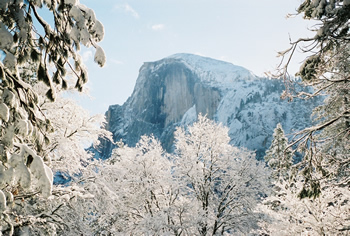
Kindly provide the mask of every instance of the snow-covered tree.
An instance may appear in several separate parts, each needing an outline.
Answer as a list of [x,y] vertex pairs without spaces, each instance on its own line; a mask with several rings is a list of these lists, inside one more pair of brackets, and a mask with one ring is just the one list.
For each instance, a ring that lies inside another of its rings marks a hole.
[[303,14],[305,19],[311,19],[317,22],[314,27],[315,35],[309,38],[301,38],[291,43],[291,47],[280,54],[288,61],[283,64],[278,75],[284,77],[287,85],[287,90],[283,95],[292,97],[292,88],[293,81],[289,81],[288,76],[288,66],[297,48],[301,47],[303,52],[307,53],[307,56],[297,75],[301,77],[305,85],[313,86],[315,91],[311,94],[303,93],[297,93],[297,97],[308,98],[321,95],[327,95],[324,104],[315,110],[315,115],[317,124],[298,133],[294,143],[290,145],[299,143],[299,150],[305,154],[302,163],[298,165],[298,168],[305,177],[305,183],[301,193],[301,197],[318,196],[320,192],[319,173],[324,178],[334,180],[333,184],[338,184],[344,186],[348,186],[350,182],[349,174],[350,156],[349,150],[350,144],[350,107],[349,80],[350,72],[349,68],[350,54],[350,46],[349,42],[350,33],[349,29],[350,9],[350,2],[347,0],[326,0],[316,1],[304,0],[298,9],[298,14]]
[[258,162],[252,152],[238,149],[229,144],[230,139],[228,135],[228,129],[214,122],[203,116],[199,115],[198,121],[186,129],[180,128],[175,132],[176,159],[174,173],[181,183],[181,194],[190,200],[191,204],[191,211],[187,218],[188,222],[187,235],[210,235],[230,233],[236,235],[241,233],[245,234],[255,228],[259,215],[254,212],[254,208],[260,199],[260,196],[266,193],[268,173],[265,168],[263,163]]
[[39,104],[42,111],[49,120],[55,131],[47,135],[50,141],[50,142],[44,145],[40,153],[45,159],[49,160],[51,168],[55,171],[59,171],[64,172],[70,175],[75,174],[92,158],[93,154],[88,152],[87,148],[91,143],[95,146],[99,144],[99,140],[106,139],[111,140],[111,133],[103,128],[105,124],[105,117],[101,114],[90,116],[89,112],[80,106],[76,100],[67,97],[66,91],[62,91],[58,92],[56,102],[50,102],[45,96],[45,86],[41,83],[34,85],[34,90],[39,94]]
[[[274,219],[272,223],[265,225],[266,233],[273,235],[292,235],[296,234],[315,235],[348,235],[350,228],[348,203],[350,199],[349,178],[350,150],[349,140],[350,136],[349,109],[349,61],[350,57],[349,36],[350,2],[346,0],[325,0],[317,1],[303,0],[298,9],[298,14],[303,14],[305,19],[312,19],[319,23],[314,25],[315,36],[310,38],[301,38],[291,43],[291,47],[280,54],[286,61],[280,68],[278,76],[284,77],[286,84],[286,91],[282,95],[291,99],[295,97],[306,99],[318,96],[325,96],[324,104],[314,110],[315,125],[296,133],[289,147],[298,144],[298,151],[304,155],[301,162],[293,165],[292,169],[299,172],[291,182],[285,181],[275,183],[281,190],[276,194],[267,198],[262,206],[269,215]],[[293,90],[294,80],[289,80],[288,67],[298,46],[308,55],[296,76],[301,76],[303,84],[314,88],[312,94]]]
[[257,223],[261,216],[254,208],[267,190],[269,173],[264,164],[257,161],[252,152],[238,149],[230,145],[227,129],[200,115],[199,120],[186,130],[180,128],[176,131],[175,140],[176,151],[173,155],[164,152],[159,142],[152,137],[143,136],[135,147],[129,147],[122,144],[114,150],[111,158],[89,166],[88,171],[83,176],[85,189],[94,194],[94,198],[78,200],[74,209],[81,209],[79,213],[84,220],[85,224],[88,222],[91,232],[101,235],[107,234],[164,235],[186,235],[243,234],[258,228]]
[[[95,43],[101,41],[104,35],[102,24],[97,20],[93,11],[77,1],[43,1],[39,0],[19,1],[5,0],[0,2],[0,52],[5,56],[0,63],[0,126],[0,231],[10,235],[23,226],[31,226],[42,221],[42,225],[50,225],[45,223],[48,218],[53,222],[57,222],[54,218],[47,217],[49,213],[31,215],[30,211],[21,213],[15,209],[17,203],[23,200],[23,204],[34,204],[33,198],[50,198],[52,191],[52,172],[49,166],[49,160],[42,157],[43,147],[49,143],[49,133],[54,132],[54,127],[41,108],[39,102],[39,96],[33,88],[33,81],[43,81],[46,85],[46,96],[53,101],[56,97],[56,87],[67,88],[66,73],[70,70],[75,76],[75,88],[80,91],[87,80],[87,72],[78,53],[80,42],[86,46],[93,45],[96,49],[95,61],[102,66],[105,60],[103,50]],[[29,63],[36,66],[33,72],[35,76],[30,81],[24,73],[19,73],[19,69],[23,63]],[[47,12],[51,14],[53,21],[51,25],[40,16],[37,8],[45,8]],[[53,70],[48,70],[50,65]]]
[[[72,176],[79,174],[69,187],[52,186],[52,195],[47,199],[40,196],[38,191],[23,191],[13,193],[13,197],[8,200],[9,206],[6,207],[6,211],[11,213],[6,221],[13,221],[13,231],[15,235],[22,233],[41,235],[65,234],[69,233],[72,234],[91,233],[92,231],[87,221],[81,220],[89,214],[81,204],[88,201],[86,197],[91,198],[92,194],[84,189],[84,185],[75,183],[81,181],[79,177],[84,169],[90,163],[89,159],[93,156],[86,149],[86,144],[97,143],[100,138],[107,138],[111,135],[100,126],[104,121],[103,115],[90,116],[87,111],[78,105],[74,100],[66,98],[59,93],[55,102],[49,102],[45,96],[45,86],[39,82],[32,88],[39,94],[39,104],[42,111],[50,121],[55,131],[47,135],[51,142],[44,144],[38,154],[43,157],[49,167],[55,172],[59,171],[64,172]],[[4,220],[4,229],[3,233],[11,232]]]
[[349,187],[328,186],[321,183],[320,187],[322,191],[318,198],[307,198],[299,199],[299,192],[304,184],[304,178],[300,176],[292,185],[288,181],[276,182],[276,184],[280,190],[278,194],[272,195],[266,198],[259,208],[263,212],[269,217],[269,220],[261,223],[263,233],[270,235],[343,235],[347,235],[350,228],[350,220],[349,215],[350,207],[348,203],[349,197]]
[[181,235],[181,215],[185,211],[181,205],[178,183],[172,175],[173,164],[169,157],[163,150],[159,141],[152,137],[142,136],[140,140],[134,148],[128,147],[122,145],[114,151],[110,159],[103,161],[96,165],[94,170],[89,173],[83,174],[88,178],[84,187],[94,194],[94,198],[80,203],[84,205],[87,209],[84,214],[89,213],[89,217],[85,220],[92,226],[94,233],[99,235],[104,234],[165,235]]
[[288,179],[289,177],[288,175],[289,169],[293,163],[293,156],[292,152],[288,146],[288,138],[284,135],[284,131],[280,123],[278,123],[274,131],[273,138],[270,148],[266,152],[266,154],[264,158],[267,163],[273,170],[273,177],[277,179],[281,178]]
[[174,216],[179,213],[177,208],[175,207],[179,199],[179,191],[178,184],[172,176],[172,170],[173,164],[169,159],[169,155],[164,152],[159,141],[157,141],[152,137],[142,137],[135,148],[122,147],[116,150],[114,163],[119,169],[119,178],[116,184],[120,190],[117,193],[118,197],[123,200],[120,205],[122,208],[119,224],[123,225],[125,232],[136,234],[144,234],[153,235],[166,234],[166,232],[173,232],[176,234],[179,221]]

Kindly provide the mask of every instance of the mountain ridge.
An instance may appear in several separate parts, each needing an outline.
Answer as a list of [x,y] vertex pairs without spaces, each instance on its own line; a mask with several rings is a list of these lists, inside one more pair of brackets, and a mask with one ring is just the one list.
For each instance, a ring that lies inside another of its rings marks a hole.
[[[114,142],[120,139],[129,146],[134,146],[142,135],[148,135],[152,134],[160,140],[167,151],[172,152],[173,133],[177,126],[185,126],[194,121],[199,113],[206,114],[209,118],[228,126],[232,144],[256,151],[259,158],[263,156],[265,150],[269,147],[272,137],[273,130],[278,122],[282,124],[287,133],[291,133],[292,129],[301,129],[311,123],[310,115],[313,108],[319,103],[315,100],[306,101],[296,100],[290,103],[280,99],[280,95],[284,89],[283,81],[257,77],[251,71],[239,66],[213,59],[190,54],[175,54],[154,62],[147,62],[140,68],[138,78],[133,93],[122,106],[118,105],[111,105],[106,113],[107,123],[107,129],[113,133]],[[100,151],[102,157],[107,158],[114,147],[111,143],[103,142],[103,147]]]

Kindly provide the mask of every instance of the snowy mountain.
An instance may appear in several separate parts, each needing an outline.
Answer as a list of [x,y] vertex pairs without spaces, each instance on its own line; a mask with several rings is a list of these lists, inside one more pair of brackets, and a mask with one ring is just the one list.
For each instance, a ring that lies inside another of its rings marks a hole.
[[[284,87],[283,82],[255,76],[252,72],[244,68],[230,63],[190,54],[176,54],[155,62],[147,62],[140,68],[139,75],[133,93],[123,105],[111,105],[106,113],[107,122],[107,129],[112,132],[115,141],[121,140],[130,146],[134,146],[143,134],[152,134],[161,140],[165,149],[171,152],[173,140],[173,133],[177,126],[186,125],[194,121],[199,113],[205,114],[210,118],[222,123],[230,129],[231,144],[242,146],[257,152],[258,157],[262,157],[265,151],[270,145],[274,128],[276,127],[277,123],[281,123],[286,133],[290,134],[295,130],[300,130],[311,123],[310,117],[312,109],[317,105],[317,101],[296,100],[289,102],[279,99]],[[98,152],[105,158],[109,156],[115,145],[108,142],[103,142],[103,148]]]

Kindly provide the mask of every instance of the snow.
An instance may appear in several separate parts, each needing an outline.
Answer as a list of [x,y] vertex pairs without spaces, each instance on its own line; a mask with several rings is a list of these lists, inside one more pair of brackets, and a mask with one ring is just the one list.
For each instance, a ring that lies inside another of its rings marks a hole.
[[100,21],[96,20],[95,24],[94,25],[92,30],[95,35],[96,40],[97,42],[102,41],[102,40],[104,37],[104,27]]
[[0,166],[0,188],[3,188],[7,186],[12,184],[13,180],[14,171],[13,168],[10,168],[6,169],[1,163]]
[[41,7],[42,5],[42,0],[35,0],[31,2],[36,6]]
[[182,121],[181,119],[181,124],[184,125],[188,125],[192,123],[197,120],[197,116],[196,107],[194,104],[183,116]]
[[74,25],[69,34],[70,34],[70,36],[76,44],[77,42],[78,44],[80,37],[80,32],[77,27],[78,26]]
[[8,122],[9,118],[9,109],[4,103],[0,103],[0,119],[1,119],[6,122]]
[[17,64],[17,62],[16,58],[13,54],[8,52],[7,54],[6,52],[6,56],[3,62],[5,67],[9,68],[10,70],[14,70]]
[[77,0],[66,0],[63,2],[67,5],[75,6],[77,4]]
[[94,60],[97,64],[98,63],[99,66],[103,67],[106,61],[106,57],[104,52],[102,48],[98,46],[96,46],[96,50],[94,58]]
[[0,23],[0,39],[1,37],[0,44],[0,48],[9,49],[10,49],[13,43],[13,38],[10,32],[6,29],[5,25],[1,22]]
[[[44,0],[44,3],[48,6],[46,7],[50,8],[52,4],[52,0]],[[67,2],[67,1],[66,0],[66,2]]]
[[11,107],[16,107],[16,99],[15,94],[8,89],[5,89],[3,92],[2,97],[2,101],[10,107],[13,108]]
[[90,45],[90,35],[86,27],[84,26],[85,27],[81,30],[80,31],[80,40],[83,45],[87,47],[91,46]]
[[6,197],[3,191],[0,190],[0,213],[3,213],[6,209]]
[[166,58],[173,59],[177,59],[183,62],[187,67],[196,73],[201,80],[212,87],[215,87],[223,89],[228,88],[235,86],[235,82],[242,80],[249,81],[259,79],[252,72],[240,66],[233,65],[232,63],[217,60],[210,58],[195,55],[191,54],[182,53],[178,54],[175,54]]
[[96,20],[95,12],[93,10],[82,4],[79,4],[78,7],[79,7],[81,11],[83,11],[85,15],[85,19],[86,19],[91,22],[94,23]]
[[83,21],[84,19],[83,15],[81,11],[77,6],[74,6],[70,9],[69,14],[70,16],[74,18],[75,21]]
[[80,9],[76,6],[73,6],[69,12],[69,15],[74,18],[74,19],[77,23],[77,25],[79,29],[83,29],[85,25],[84,22],[85,20],[83,14]]
[[19,135],[24,136],[28,135],[29,127],[28,129],[28,124],[29,122],[25,120],[18,120],[17,125],[16,123],[15,129]]
[[25,145],[21,145],[21,155],[25,158],[23,159],[29,158],[33,158],[33,160],[29,167],[30,170],[35,179],[34,179],[33,183],[41,192],[43,197],[48,197],[51,195],[53,180],[53,174],[50,168],[43,162],[42,158],[38,156],[30,149]]
[[2,138],[2,143],[7,146],[12,146],[13,144],[14,135],[14,131],[15,129],[13,125],[10,125],[6,130],[6,132],[4,136]]
[[15,180],[15,183],[19,183],[22,188],[26,188],[25,189],[30,187],[31,179],[30,173],[28,170],[28,169],[24,163],[23,157],[19,155],[15,154],[13,154],[10,159],[9,162],[10,166],[14,169],[13,176]]

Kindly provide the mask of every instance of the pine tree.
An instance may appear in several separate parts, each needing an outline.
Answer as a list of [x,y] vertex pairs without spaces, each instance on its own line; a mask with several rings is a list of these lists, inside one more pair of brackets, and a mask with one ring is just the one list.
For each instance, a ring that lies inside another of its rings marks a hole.
[[[306,20],[311,19],[318,22],[313,29],[315,36],[308,38],[301,38],[291,43],[291,48],[279,54],[288,62],[283,63],[277,76],[284,77],[287,89],[283,95],[291,98],[295,96],[307,99],[315,96],[326,95],[324,104],[315,110],[316,124],[297,133],[295,140],[292,144],[298,144],[299,151],[305,155],[298,169],[305,178],[304,185],[300,193],[300,197],[317,197],[321,193],[320,184],[320,179],[326,179],[334,184],[345,186],[349,186],[350,182],[349,174],[350,160],[350,104],[349,82],[350,74],[349,66],[350,56],[349,26],[350,14],[350,2],[346,0],[328,0],[316,1],[304,0],[298,9],[298,14],[302,14]],[[314,87],[314,92],[309,94],[292,90],[294,81],[289,79],[288,66],[298,46],[308,55],[296,76],[301,76],[303,84]]]
[[292,165],[293,159],[293,155],[291,151],[288,147],[288,139],[284,136],[284,131],[280,123],[278,123],[274,131],[273,138],[270,148],[266,152],[266,154],[264,158],[267,163],[273,170],[273,177],[277,179],[281,178],[287,181],[289,169]]

